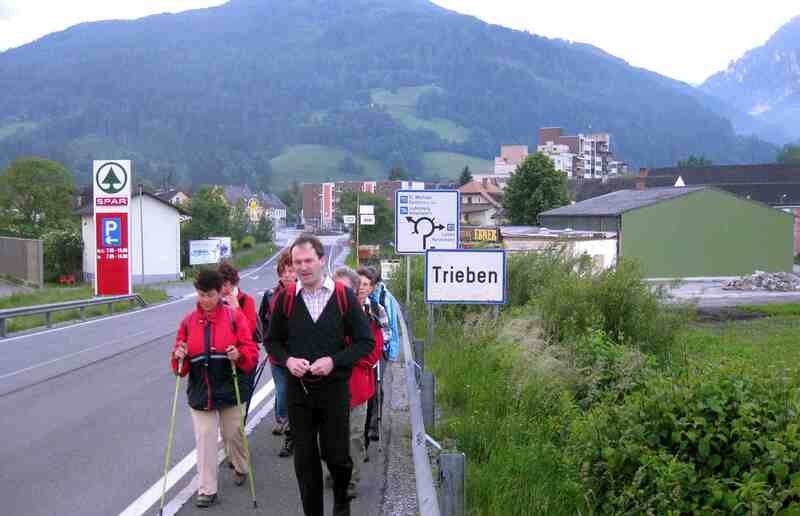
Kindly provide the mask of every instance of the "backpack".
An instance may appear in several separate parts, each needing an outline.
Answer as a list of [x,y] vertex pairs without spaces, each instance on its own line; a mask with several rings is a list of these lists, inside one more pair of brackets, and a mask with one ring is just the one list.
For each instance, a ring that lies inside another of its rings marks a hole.
[[[256,328],[254,328],[252,338],[257,343],[263,342],[263,332],[260,326],[261,321],[259,317],[256,317]],[[246,297],[242,296],[238,301],[239,306],[242,311],[244,310],[245,302]]]
[[[284,288],[285,292],[283,300],[282,309],[284,315],[287,319],[291,319],[296,302],[297,293],[296,284],[293,283]],[[345,285],[342,283],[337,281],[335,284],[335,291],[336,301],[341,313],[342,317],[349,311],[350,307]]]

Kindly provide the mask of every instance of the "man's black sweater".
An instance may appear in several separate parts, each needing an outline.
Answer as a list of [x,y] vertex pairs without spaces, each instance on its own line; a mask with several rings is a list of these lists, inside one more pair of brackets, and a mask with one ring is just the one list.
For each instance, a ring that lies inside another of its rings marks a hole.
[[[348,379],[356,361],[368,355],[374,349],[374,339],[366,318],[352,290],[346,289],[349,307],[347,313],[342,314],[338,305],[335,291],[331,296],[316,323],[312,319],[304,301],[301,292],[297,292],[294,309],[290,319],[287,319],[284,308],[285,289],[276,298],[269,328],[268,342],[271,354],[278,364],[284,365],[289,357],[303,358],[312,363],[318,359],[327,356],[333,359],[334,368],[327,378],[331,380]],[[351,337],[351,345],[346,344],[345,336]]]

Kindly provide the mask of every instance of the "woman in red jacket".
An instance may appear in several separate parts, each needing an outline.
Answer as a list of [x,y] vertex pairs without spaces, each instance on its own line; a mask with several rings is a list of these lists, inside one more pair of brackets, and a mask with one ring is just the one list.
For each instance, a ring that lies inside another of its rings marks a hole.
[[350,453],[353,464],[353,470],[350,483],[348,487],[348,495],[351,499],[357,496],[357,486],[360,474],[359,464],[366,460],[366,446],[364,429],[366,424],[367,408],[367,402],[375,395],[375,365],[380,358],[384,344],[381,328],[376,319],[371,316],[368,294],[365,289],[361,289],[361,283],[365,279],[348,267],[339,267],[334,274],[336,280],[343,283],[357,294],[358,301],[368,316],[368,323],[373,335],[375,343],[372,353],[365,358],[358,360],[353,367],[349,385],[351,397],[349,422],[350,428]]
[[[237,485],[243,485],[248,468],[240,432],[240,408],[237,404],[231,362],[236,365],[242,399],[251,395],[247,376],[258,363],[258,349],[253,340],[248,321],[242,312],[223,303],[221,292],[224,278],[216,271],[206,270],[200,272],[194,284],[198,295],[197,308],[186,316],[180,324],[171,358],[173,371],[183,376],[189,375],[187,393],[196,440],[199,487],[195,502],[198,507],[207,507],[216,501],[218,488],[217,437],[220,432],[234,466],[234,480]],[[178,372],[178,360],[183,360],[182,367]]]

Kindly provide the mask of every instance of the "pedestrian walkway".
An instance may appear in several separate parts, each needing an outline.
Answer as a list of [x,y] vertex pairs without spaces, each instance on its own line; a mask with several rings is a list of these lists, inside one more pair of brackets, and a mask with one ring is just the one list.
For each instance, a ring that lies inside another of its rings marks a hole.
[[[233,472],[224,465],[220,466],[219,495],[218,502],[209,508],[201,509],[195,507],[191,498],[177,514],[181,516],[210,516],[214,515],[245,516],[256,514],[287,516],[303,516],[292,458],[279,458],[278,453],[283,443],[283,437],[271,435],[273,416],[271,411],[249,436],[252,453],[258,510],[253,510],[248,484],[236,486],[233,481]],[[384,416],[382,428],[383,451],[379,453],[379,443],[371,443],[369,451],[370,461],[362,465],[359,496],[351,502],[351,515],[356,516],[375,516],[380,514],[386,487],[386,456],[392,434],[390,430],[390,418]],[[392,407],[391,389],[385,388],[384,414]],[[326,489],[326,515],[332,510],[333,498],[331,489]],[[385,379],[387,387],[392,384],[391,372]],[[328,472],[323,465],[323,473]]]

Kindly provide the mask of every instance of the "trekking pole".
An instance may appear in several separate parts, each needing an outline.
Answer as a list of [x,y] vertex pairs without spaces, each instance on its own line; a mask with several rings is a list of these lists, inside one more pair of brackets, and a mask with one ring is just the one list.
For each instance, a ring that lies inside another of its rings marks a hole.
[[168,442],[165,456],[163,480],[161,497],[159,515],[163,516],[163,511],[165,500],[168,470],[171,457],[176,416],[176,410],[181,378],[180,374],[182,370],[183,359],[179,359],[176,377],[176,383],[173,401],[168,436]]
[[[266,358],[259,366],[256,372],[255,378],[252,387],[251,392],[255,395],[256,388],[259,382],[265,366],[268,361]],[[247,401],[245,413],[245,424],[249,416],[249,409],[251,404],[252,398],[251,394],[251,398]]]
[[257,508],[257,503],[255,495],[255,489],[253,475],[252,458],[250,452],[248,440],[245,428],[245,422],[246,416],[241,401],[237,370],[234,362],[232,360],[231,364],[237,404],[240,408],[240,429],[247,458],[249,483],[254,510]]
[[380,358],[377,363],[378,402],[378,413],[377,417],[378,427],[378,434],[379,452],[383,452],[382,441],[382,413],[383,395],[382,380],[381,363]]

